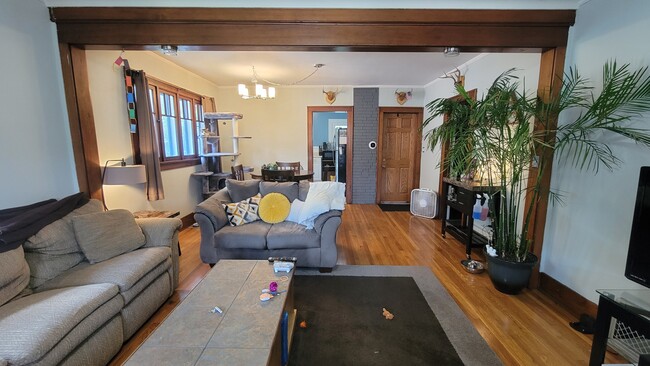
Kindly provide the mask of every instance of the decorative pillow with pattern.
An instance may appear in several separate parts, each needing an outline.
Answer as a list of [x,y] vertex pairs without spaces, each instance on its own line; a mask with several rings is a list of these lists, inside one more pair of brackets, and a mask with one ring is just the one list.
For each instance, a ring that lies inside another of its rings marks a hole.
[[237,226],[256,221],[260,219],[258,215],[259,205],[262,197],[259,193],[254,196],[235,203],[223,204],[225,210],[230,224],[232,226]]

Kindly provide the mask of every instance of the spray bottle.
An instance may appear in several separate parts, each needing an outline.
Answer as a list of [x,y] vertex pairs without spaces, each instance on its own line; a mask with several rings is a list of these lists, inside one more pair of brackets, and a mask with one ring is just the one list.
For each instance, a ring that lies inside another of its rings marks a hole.
[[475,219],[480,219],[481,215],[481,196],[477,194],[476,197],[476,202],[473,208],[472,218]]
[[481,221],[485,221],[487,219],[489,211],[489,196],[487,193],[483,193],[484,199],[485,199],[483,204],[481,208],[480,219]]

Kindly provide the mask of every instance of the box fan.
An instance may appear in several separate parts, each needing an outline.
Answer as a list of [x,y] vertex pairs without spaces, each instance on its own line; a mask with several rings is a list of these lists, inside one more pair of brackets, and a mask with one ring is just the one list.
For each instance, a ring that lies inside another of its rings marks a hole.
[[422,188],[412,190],[411,194],[410,207],[410,211],[413,215],[428,218],[434,218],[437,214],[438,203],[437,200],[437,193],[429,189]]

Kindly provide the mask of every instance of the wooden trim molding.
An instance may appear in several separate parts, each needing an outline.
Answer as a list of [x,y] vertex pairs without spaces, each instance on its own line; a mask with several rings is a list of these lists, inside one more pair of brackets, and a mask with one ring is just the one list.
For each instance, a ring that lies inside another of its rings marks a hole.
[[198,10],[187,8],[70,8],[51,8],[51,17],[57,24],[59,41],[73,44],[98,45],[109,48],[122,48],[154,46],[158,48],[160,44],[180,45],[179,50],[196,49],[230,49],[262,47],[268,49],[319,50],[336,50],[340,47],[352,47],[345,50],[410,49],[440,51],[448,45],[463,47],[464,51],[476,52],[486,48],[549,48],[566,45],[569,27],[574,24],[575,10],[472,10],[392,9],[320,9],[206,8]]
[[539,274],[540,280],[539,290],[543,292],[556,302],[565,308],[572,315],[578,320],[581,314],[587,314],[595,318],[597,314],[597,305],[590,301],[553,278],[547,274],[543,272]]

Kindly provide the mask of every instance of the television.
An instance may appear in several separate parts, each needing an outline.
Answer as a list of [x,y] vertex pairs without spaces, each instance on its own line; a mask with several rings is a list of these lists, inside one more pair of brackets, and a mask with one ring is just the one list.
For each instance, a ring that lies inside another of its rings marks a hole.
[[625,277],[646,287],[650,287],[650,166],[641,167],[631,232],[625,271]]

